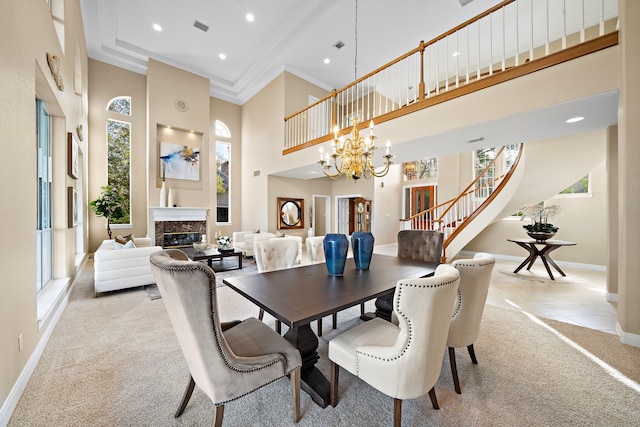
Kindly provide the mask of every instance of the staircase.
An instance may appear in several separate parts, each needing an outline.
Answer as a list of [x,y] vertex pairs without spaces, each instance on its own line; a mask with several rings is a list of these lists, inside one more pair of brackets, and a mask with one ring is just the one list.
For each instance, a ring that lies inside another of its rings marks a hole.
[[[479,185],[494,166],[502,163],[505,152],[504,148],[496,153],[496,157],[457,197],[411,217],[401,220],[402,229],[439,230],[445,234],[443,259],[450,260],[455,256],[484,229],[491,224],[513,214],[526,205],[534,204],[552,197],[590,172],[603,162],[606,156],[606,129],[571,136],[554,138],[533,143],[521,144],[517,155],[510,168],[497,176]],[[567,156],[571,156],[571,161],[567,162]]]

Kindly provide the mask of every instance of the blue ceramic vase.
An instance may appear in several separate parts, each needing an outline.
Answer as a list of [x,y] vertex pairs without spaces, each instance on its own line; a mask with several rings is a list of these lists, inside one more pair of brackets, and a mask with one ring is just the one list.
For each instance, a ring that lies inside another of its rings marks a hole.
[[347,237],[343,234],[327,234],[323,241],[323,245],[328,273],[329,275],[336,276],[343,276],[344,271],[349,244]]
[[374,236],[369,232],[354,232],[351,237],[351,242],[355,263],[356,269],[364,270],[369,269],[370,264],[373,252],[374,240]]

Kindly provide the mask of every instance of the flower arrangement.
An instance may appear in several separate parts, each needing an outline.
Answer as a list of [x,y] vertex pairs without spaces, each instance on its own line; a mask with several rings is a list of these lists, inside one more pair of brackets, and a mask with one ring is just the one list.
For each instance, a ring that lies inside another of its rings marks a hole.
[[225,248],[230,246],[231,244],[231,238],[228,236],[219,236],[217,240],[218,246],[221,247]]
[[522,219],[526,217],[530,217],[534,223],[522,226],[529,232],[555,233],[559,228],[548,222],[551,218],[552,219],[561,213],[561,208],[557,205],[544,206],[541,204],[531,206],[527,206],[522,209],[523,214]]

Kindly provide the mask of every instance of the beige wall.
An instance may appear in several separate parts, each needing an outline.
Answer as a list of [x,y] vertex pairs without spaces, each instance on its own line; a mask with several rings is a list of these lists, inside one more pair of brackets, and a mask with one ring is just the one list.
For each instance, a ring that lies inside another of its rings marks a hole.
[[[117,96],[131,96],[131,117],[117,116],[113,113],[108,117],[121,119],[131,123],[131,227],[112,226],[113,236],[133,233],[138,236],[145,236],[147,232],[147,173],[146,168],[147,150],[146,145],[147,141],[146,122],[147,111],[146,92],[146,79],[144,75],[132,72],[95,60],[89,60],[89,125],[88,134],[90,151],[88,160],[89,182],[88,188],[89,200],[93,200],[100,195],[102,187],[107,185],[107,145],[106,122],[109,114],[106,109],[109,102]],[[106,230],[106,219],[89,212],[89,252],[94,252],[104,239],[108,238]]]
[[[86,189],[79,186],[86,178],[75,180],[67,175],[67,132],[74,132],[78,124],[87,127],[87,52],[78,0],[67,0],[65,4],[65,28],[64,49],[60,46],[46,2],[42,1],[16,2],[3,2],[0,17],[0,52],[2,76],[0,80],[0,93],[5,101],[0,106],[0,142],[2,149],[0,160],[0,192],[2,199],[0,232],[7,243],[0,249],[2,257],[0,269],[0,403],[4,409],[10,392],[19,381],[30,357],[34,356],[51,320],[51,313],[38,320],[35,271],[36,211],[37,190],[36,183],[36,142],[35,101],[37,97],[43,99],[52,117],[53,161],[52,165],[54,276],[63,286],[63,293],[76,273],[75,260],[76,252],[75,229],[67,228],[67,186],[75,187],[86,197]],[[47,51],[60,57],[64,90],[60,91],[55,84],[47,64]],[[80,64],[79,86],[75,87],[75,62]],[[83,153],[87,153],[87,134],[79,145]],[[24,348],[19,350],[17,337],[23,335]],[[86,163],[81,165],[81,174],[86,172]]]
[[[211,156],[210,137],[210,113],[209,80],[199,76],[154,60],[149,60],[147,71],[147,98],[148,120],[147,124],[148,140],[148,157],[147,162],[148,178],[148,207],[158,206],[161,185],[160,166],[160,142],[180,143],[200,149],[200,181],[170,179],[166,179],[166,187],[173,189],[179,206],[196,207],[210,207],[215,198],[215,185],[211,185],[211,170],[215,170],[215,155]],[[187,111],[179,111],[175,105],[177,100],[185,101],[188,105]],[[211,227],[212,212],[210,212],[208,226]],[[170,130],[163,126],[171,126]]]

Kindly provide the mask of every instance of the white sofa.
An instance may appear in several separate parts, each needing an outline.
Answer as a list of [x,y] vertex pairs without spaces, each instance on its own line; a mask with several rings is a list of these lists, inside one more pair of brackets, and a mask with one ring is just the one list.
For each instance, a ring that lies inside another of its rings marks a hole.
[[262,232],[264,233],[256,233],[252,231],[240,231],[232,233],[232,244],[235,250],[243,253],[245,257],[253,257],[254,253],[253,245],[255,236],[260,235],[267,235],[272,237],[275,236],[274,233]]
[[152,246],[151,238],[134,238],[135,248],[114,249],[114,240],[104,240],[94,254],[94,285],[95,297],[99,292],[104,292],[140,286],[155,283],[151,273],[149,259],[151,253],[162,250],[162,246]]

